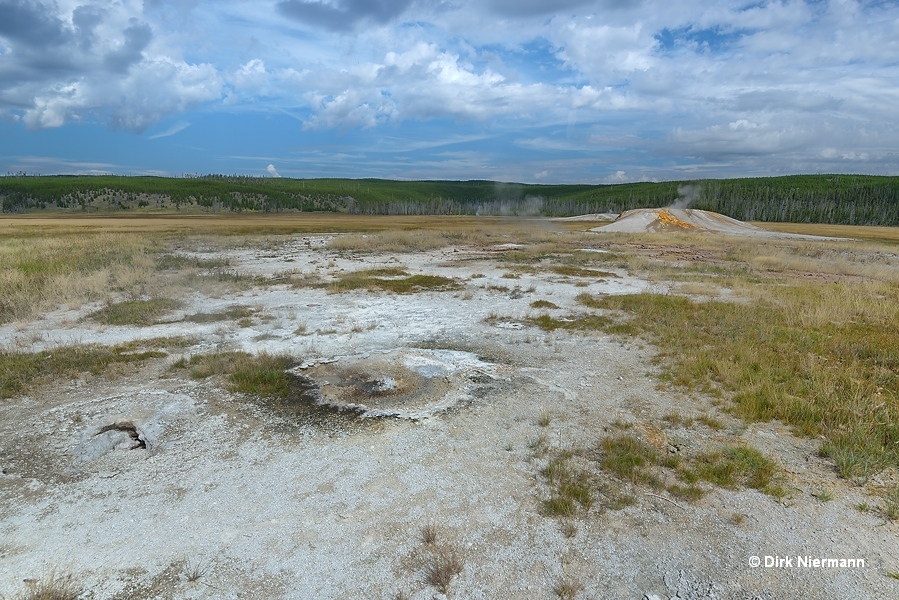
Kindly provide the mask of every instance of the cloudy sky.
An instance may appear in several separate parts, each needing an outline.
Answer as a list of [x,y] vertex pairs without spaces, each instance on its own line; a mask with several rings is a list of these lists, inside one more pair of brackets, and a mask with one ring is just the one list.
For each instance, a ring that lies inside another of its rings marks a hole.
[[899,0],[781,0],[775,1],[617,0],[0,0],[0,172],[157,174],[216,173],[295,177],[374,177],[408,179],[488,179],[509,181],[593,183],[806,173],[899,174]]

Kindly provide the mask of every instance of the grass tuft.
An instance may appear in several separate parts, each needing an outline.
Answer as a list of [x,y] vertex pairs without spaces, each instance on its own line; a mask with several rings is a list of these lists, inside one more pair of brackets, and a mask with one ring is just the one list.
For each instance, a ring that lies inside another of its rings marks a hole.
[[899,484],[886,492],[884,496],[884,508],[883,513],[886,519],[893,521],[899,520]]
[[429,523],[420,528],[420,537],[423,544],[430,545],[435,545],[438,539],[438,534],[436,525]]
[[40,580],[26,580],[26,591],[16,596],[16,600],[77,600],[84,590],[75,582],[74,576],[70,573],[63,575],[52,570]]
[[552,415],[550,411],[546,410],[542,410],[538,417],[537,424],[541,427],[546,427],[550,425],[552,420]]
[[400,269],[377,269],[353,272],[342,275],[338,280],[329,285],[329,289],[334,292],[343,292],[361,289],[370,290],[381,290],[401,294],[409,294],[430,291],[451,291],[460,289],[460,284],[454,279],[440,276],[419,274],[411,275]]
[[582,583],[577,579],[565,576],[554,585],[553,590],[554,594],[561,600],[574,600],[583,588]]
[[777,498],[783,497],[787,494],[780,484],[780,467],[756,449],[744,446],[729,446],[719,451],[701,454],[693,459],[692,469],[682,471],[686,480],[693,479],[693,473],[699,478],[720,487],[735,489],[742,486],[750,487]]
[[290,393],[290,381],[286,370],[296,362],[290,356],[281,354],[275,355],[264,352],[254,356],[244,352],[224,351],[201,355],[194,355],[188,360],[180,360],[173,364],[172,368],[189,368],[191,377],[195,379],[203,379],[215,375],[227,375],[231,391],[239,393],[252,394],[262,397],[278,399],[286,399]]
[[542,308],[545,309],[559,309],[560,307],[554,303],[544,299],[534,301],[529,305],[533,308],[538,309]]
[[433,586],[443,594],[447,594],[452,579],[463,571],[464,562],[459,552],[452,548],[446,547],[441,547],[434,552],[427,563],[426,570],[426,579],[427,583]]
[[128,300],[109,304],[102,309],[91,314],[89,318],[101,323],[112,325],[152,325],[164,314],[180,307],[182,303],[176,300],[164,298],[154,298],[146,300]]

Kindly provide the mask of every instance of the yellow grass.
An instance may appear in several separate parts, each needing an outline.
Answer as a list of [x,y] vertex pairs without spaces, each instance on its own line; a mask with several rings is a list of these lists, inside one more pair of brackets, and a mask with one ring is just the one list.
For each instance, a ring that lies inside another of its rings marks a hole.
[[265,233],[275,234],[421,230],[469,234],[477,231],[499,234],[545,227],[542,220],[516,219],[502,217],[350,215],[335,213],[278,213],[274,214],[179,215],[175,214],[163,214],[124,216],[86,216],[72,215],[56,216],[14,215],[0,217],[0,236],[32,236],[110,232],[123,233],[243,235]]

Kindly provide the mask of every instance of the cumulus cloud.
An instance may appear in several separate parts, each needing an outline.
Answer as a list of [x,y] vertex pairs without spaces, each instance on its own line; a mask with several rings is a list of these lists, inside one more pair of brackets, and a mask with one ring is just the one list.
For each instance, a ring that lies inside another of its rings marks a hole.
[[287,112],[316,131],[359,129],[372,135],[409,122],[438,123],[472,139],[485,132],[515,131],[506,141],[517,150],[544,154],[521,175],[570,173],[552,160],[589,167],[617,144],[629,153],[628,162],[606,162],[595,177],[644,177],[652,160],[680,170],[725,162],[782,165],[788,154],[795,168],[822,162],[889,165],[899,144],[899,74],[897,70],[899,7],[893,2],[864,3],[853,0],[784,0],[779,2],[619,0],[280,0],[263,10],[258,3],[235,0],[207,3],[192,0],[0,0],[0,123],[21,123],[31,128],[58,127],[72,121],[95,121],[140,132],[160,121],[185,120],[177,115],[211,103],[227,103],[229,111]]
[[0,54],[0,115],[20,121],[31,128],[58,127],[68,122],[96,118],[114,127],[141,131],[161,119],[221,96],[222,80],[216,68],[208,64],[192,64],[154,48],[155,39],[153,28],[131,4],[84,3],[68,11],[54,3],[0,0],[0,45],[8,45],[8,52]]

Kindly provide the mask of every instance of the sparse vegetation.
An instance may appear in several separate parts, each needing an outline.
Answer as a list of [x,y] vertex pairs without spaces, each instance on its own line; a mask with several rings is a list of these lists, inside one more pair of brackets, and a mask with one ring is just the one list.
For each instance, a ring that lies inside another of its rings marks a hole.
[[690,484],[700,479],[721,487],[734,489],[744,486],[759,490],[776,498],[785,497],[786,493],[780,482],[780,468],[756,449],[745,446],[728,446],[718,451],[701,453],[692,459],[689,466],[680,468],[680,477]]
[[142,345],[132,343],[113,346],[87,345],[64,346],[50,350],[33,353],[17,353],[0,351],[0,398],[7,398],[26,392],[32,385],[63,376],[76,376],[81,373],[110,374],[119,366],[130,365],[138,365],[151,359],[166,357],[167,353],[159,349],[151,340]]
[[[578,299],[583,303],[632,316],[613,324],[594,321],[598,327],[618,334],[645,334],[660,347],[664,381],[717,394],[730,392],[736,415],[752,420],[779,419],[791,425],[798,435],[825,437],[821,453],[834,460],[840,475],[847,478],[863,477],[886,465],[899,465],[899,360],[894,350],[899,344],[899,288],[892,284],[831,284],[759,285],[747,289],[757,298],[750,304],[713,301],[698,303],[681,297],[653,294]],[[577,327],[545,316],[532,321],[548,329]]]
[[820,501],[823,502],[827,502],[832,501],[834,497],[832,492],[828,490],[820,490],[812,494]]
[[[781,484],[782,477],[779,467],[754,449],[743,446],[728,446],[713,452],[705,452],[686,457],[661,452],[633,435],[621,433],[602,439],[595,450],[553,451],[541,473],[550,488],[550,498],[543,503],[544,513],[549,516],[571,518],[578,514],[579,506],[588,511],[598,497],[602,507],[617,510],[633,504],[636,499],[613,484],[603,483],[593,470],[597,469],[630,486],[645,486],[655,490],[665,490],[676,499],[694,502],[702,498],[707,491],[698,485],[702,481],[726,488],[751,487],[778,498],[787,494]],[[581,456],[577,467],[572,467],[572,459]],[[583,457],[592,457],[587,462]]]
[[61,574],[52,569],[43,577],[35,580],[25,579],[26,590],[13,598],[13,600],[77,600],[84,591],[71,573]]
[[552,265],[547,268],[551,272],[560,275],[573,277],[592,278],[600,279],[607,278],[615,278],[619,277],[616,273],[569,265]]
[[194,560],[187,560],[184,566],[184,576],[189,583],[195,583],[205,576],[209,569],[207,565],[200,561]]

